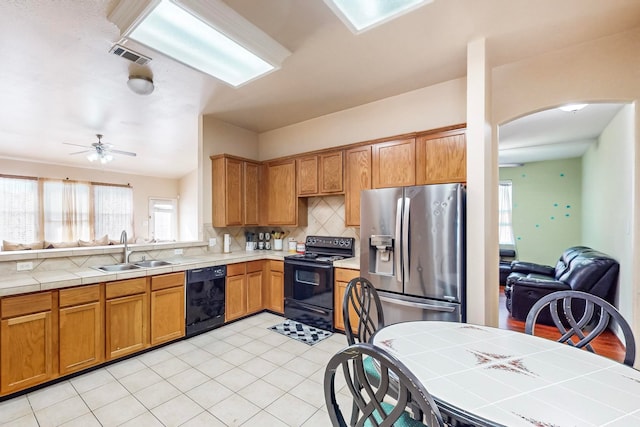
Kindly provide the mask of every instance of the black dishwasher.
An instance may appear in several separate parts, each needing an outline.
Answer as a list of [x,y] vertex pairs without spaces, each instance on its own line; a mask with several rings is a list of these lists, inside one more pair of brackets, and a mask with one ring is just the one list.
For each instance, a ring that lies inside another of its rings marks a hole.
[[187,271],[186,280],[186,329],[185,334],[188,337],[201,333],[214,328],[224,323],[225,303],[225,288],[226,266],[207,267]]

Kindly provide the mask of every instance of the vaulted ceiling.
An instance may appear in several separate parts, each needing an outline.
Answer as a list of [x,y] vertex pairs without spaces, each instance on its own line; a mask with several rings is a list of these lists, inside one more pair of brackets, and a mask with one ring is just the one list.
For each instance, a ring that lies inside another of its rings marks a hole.
[[103,167],[113,171],[178,178],[196,168],[199,114],[207,114],[255,132],[266,131],[466,75],[466,43],[477,37],[487,37],[493,64],[500,65],[640,26],[640,0],[437,0],[391,22],[359,35],[352,34],[322,0],[224,0],[228,5],[292,52],[279,71],[236,89],[134,43],[129,46],[152,58],[147,70],[152,73],[156,88],[148,97],[135,94],[125,86],[129,73],[137,71],[133,63],[108,52],[120,36],[119,29],[106,18],[117,0],[7,0],[0,3],[0,157],[83,167],[90,166],[82,155],[68,155],[77,149],[62,143],[84,144],[96,142],[95,133],[105,134],[104,141],[114,144],[116,149],[138,152],[138,157],[120,157]]

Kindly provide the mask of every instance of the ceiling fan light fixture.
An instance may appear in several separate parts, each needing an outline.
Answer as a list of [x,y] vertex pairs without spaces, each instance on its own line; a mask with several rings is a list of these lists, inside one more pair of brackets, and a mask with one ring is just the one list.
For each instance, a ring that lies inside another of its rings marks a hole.
[[133,75],[128,78],[127,85],[134,93],[141,95],[150,95],[154,90],[154,86],[153,81],[150,77]]

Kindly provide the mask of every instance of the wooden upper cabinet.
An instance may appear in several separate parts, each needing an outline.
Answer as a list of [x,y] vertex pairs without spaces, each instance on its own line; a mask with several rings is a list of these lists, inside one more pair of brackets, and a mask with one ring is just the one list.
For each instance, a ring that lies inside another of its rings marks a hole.
[[213,225],[217,227],[251,225],[258,224],[259,163],[227,155],[211,156],[212,164],[212,197]]
[[453,182],[466,182],[466,129],[457,129],[455,130],[422,135],[417,137],[416,142],[416,184],[420,185],[427,184],[433,184]]
[[377,143],[372,145],[372,180],[373,188],[383,188],[416,185],[415,164],[415,156],[416,152],[415,143],[415,138],[404,139]]
[[342,151],[335,151],[297,158],[296,165],[298,195],[302,197],[332,194],[340,194],[344,192],[343,179],[343,155]]
[[319,193],[324,194],[341,193],[344,191],[343,178],[343,151],[338,151],[336,152],[331,152],[318,155],[320,161],[319,174]]
[[243,162],[244,172],[244,181],[243,192],[244,198],[243,202],[244,210],[244,225],[259,225],[259,183],[260,167],[259,163]]
[[362,146],[345,151],[345,226],[360,226],[360,193],[362,190],[371,189],[371,173],[372,161],[371,146]]
[[290,225],[294,226],[301,225],[306,225],[307,218],[306,203],[306,199],[298,199],[296,191],[296,162],[294,158],[289,160],[267,163],[265,172],[267,184],[266,194],[267,196],[267,225]]
[[298,158],[296,162],[297,184],[298,188],[297,195],[302,196],[314,195],[318,194],[318,156],[315,155],[311,156]]

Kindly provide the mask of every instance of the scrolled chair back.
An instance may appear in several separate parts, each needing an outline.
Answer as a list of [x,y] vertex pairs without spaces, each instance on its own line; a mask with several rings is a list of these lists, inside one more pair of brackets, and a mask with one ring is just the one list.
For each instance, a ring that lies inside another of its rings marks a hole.
[[608,327],[611,318],[615,321],[623,332],[625,343],[625,357],[623,363],[632,367],[635,360],[635,341],[631,327],[614,306],[600,297],[581,291],[557,291],[543,297],[532,306],[525,321],[525,333],[535,335],[535,325],[539,314],[548,307],[550,316],[562,336],[556,341],[580,348],[585,348],[589,351],[596,353],[591,343]]
[[384,318],[383,311],[380,299],[374,286],[365,278],[359,277],[351,280],[348,284],[345,291],[343,302],[343,315],[345,331],[349,345],[359,342],[368,342],[371,336],[378,330],[384,326]]
[[[354,426],[358,427],[369,426],[381,427],[400,426],[417,427],[426,425],[412,418],[406,410],[408,402],[420,408],[427,426],[432,427],[445,425],[439,410],[428,391],[405,365],[382,348],[366,343],[357,343],[345,348],[333,356],[327,364],[324,377],[324,389],[326,406],[333,426],[338,427]],[[352,417],[351,424],[347,424],[336,397],[336,374],[342,370],[346,384],[359,413],[357,417]],[[373,384],[365,373],[364,362],[365,357],[372,358],[380,373],[379,382]],[[391,392],[393,399],[388,398]]]

